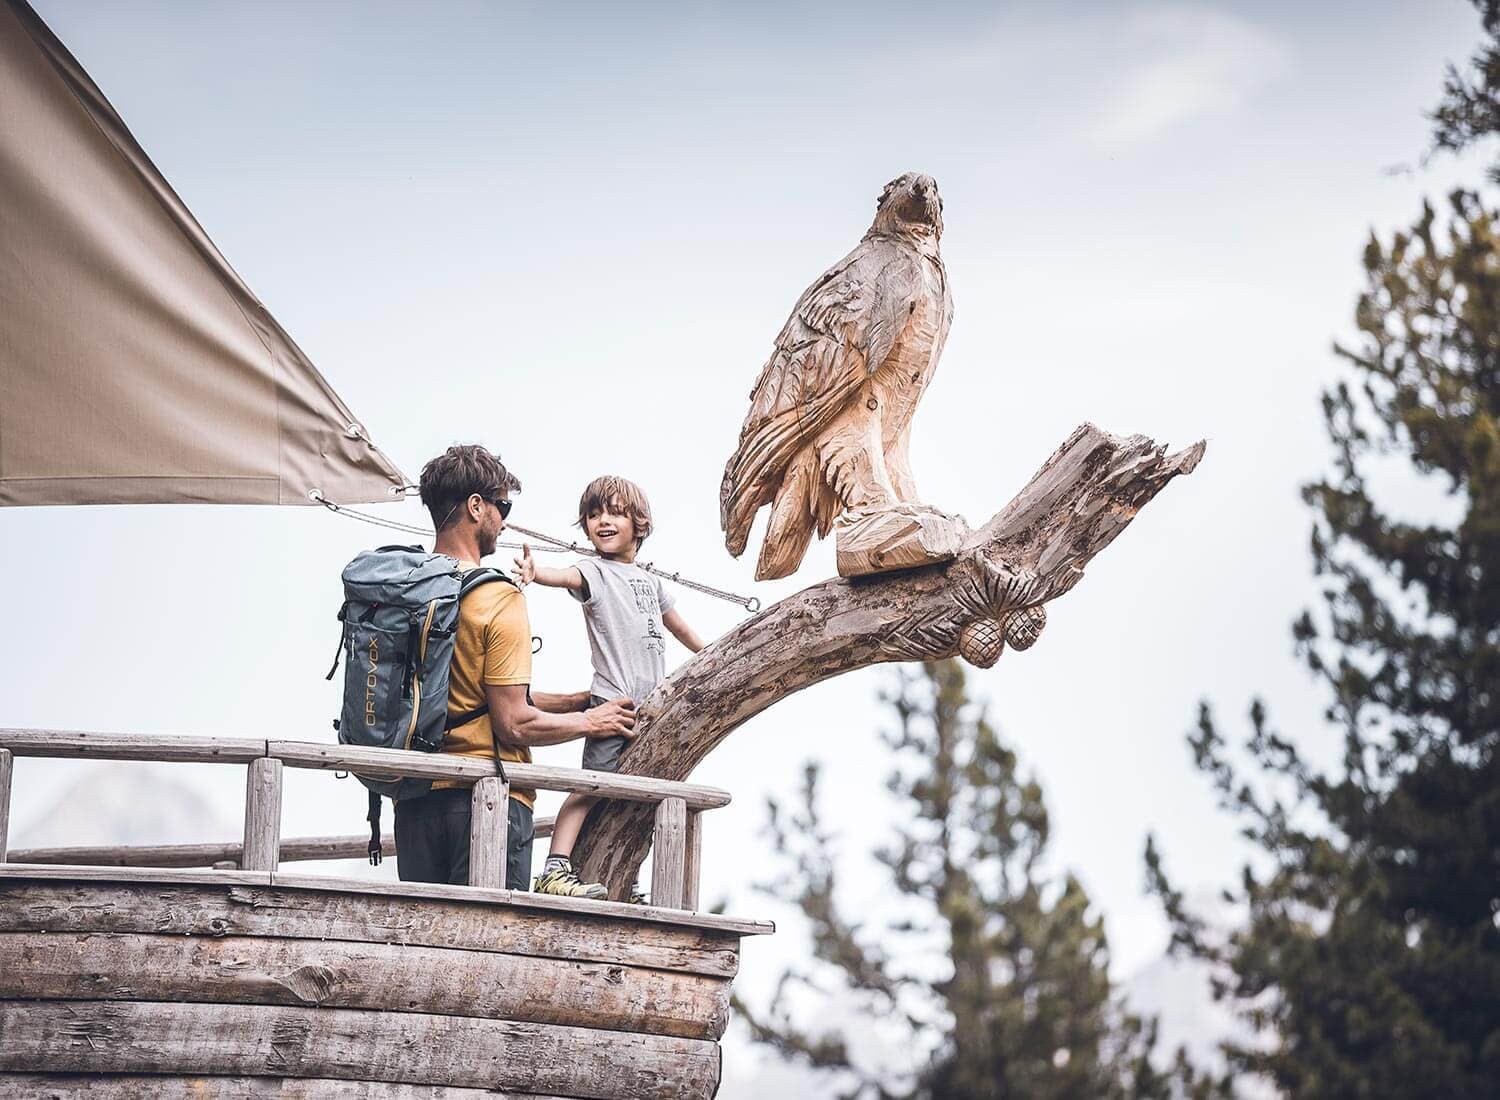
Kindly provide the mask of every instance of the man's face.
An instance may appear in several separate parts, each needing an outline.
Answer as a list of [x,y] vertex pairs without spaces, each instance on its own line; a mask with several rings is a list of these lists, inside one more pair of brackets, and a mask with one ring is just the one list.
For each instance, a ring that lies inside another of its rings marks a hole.
[[502,504],[508,511],[509,494],[502,491],[486,500],[481,515],[478,537],[479,548],[481,556],[489,556],[495,552],[499,536],[505,525],[502,513]]

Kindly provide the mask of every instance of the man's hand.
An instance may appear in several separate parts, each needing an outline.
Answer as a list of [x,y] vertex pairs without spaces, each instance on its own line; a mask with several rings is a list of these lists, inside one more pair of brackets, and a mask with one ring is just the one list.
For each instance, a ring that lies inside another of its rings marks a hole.
[[513,559],[516,572],[515,579],[518,587],[524,587],[535,579],[536,567],[531,554],[529,543],[523,543],[523,557]]
[[599,737],[620,734],[632,737],[635,718],[633,704],[627,697],[590,709],[586,709],[587,695],[582,696],[585,706],[569,706],[577,696],[560,695],[544,696],[545,708],[528,701],[527,685],[487,685],[484,692],[490,707],[489,719],[492,732],[499,745],[538,747],[574,741],[582,737]]
[[628,738],[635,737],[635,705],[629,697],[621,697],[591,708],[585,713],[589,723],[588,737],[598,738],[622,735]]

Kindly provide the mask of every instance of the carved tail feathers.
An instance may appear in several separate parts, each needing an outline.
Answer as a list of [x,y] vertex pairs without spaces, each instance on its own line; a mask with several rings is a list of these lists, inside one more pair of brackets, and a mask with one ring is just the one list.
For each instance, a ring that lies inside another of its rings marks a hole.
[[720,492],[721,527],[724,531],[726,548],[732,556],[739,557],[746,547],[755,516],[761,507],[772,503],[777,496],[781,470],[795,450],[799,426],[795,416],[780,415],[746,428],[742,435],[739,447],[726,464]]
[[720,498],[720,514],[721,528],[724,532],[726,549],[734,557],[739,557],[745,549],[754,512],[750,512],[748,517],[741,515],[742,508],[737,507],[733,472],[737,460],[732,457],[727,466],[721,483]]
[[814,495],[819,486],[816,451],[809,446],[794,462],[775,498],[757,566],[756,580],[777,579],[789,575],[798,568],[810,543],[817,521]]

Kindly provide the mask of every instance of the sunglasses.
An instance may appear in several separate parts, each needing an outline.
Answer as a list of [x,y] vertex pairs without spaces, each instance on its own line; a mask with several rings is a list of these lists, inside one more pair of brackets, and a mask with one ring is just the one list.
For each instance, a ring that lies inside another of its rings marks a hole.
[[[510,499],[501,499],[498,493],[494,496],[483,497],[498,509],[503,520],[509,516],[513,503]],[[438,526],[440,530],[446,526],[448,522],[465,502],[459,500],[450,510],[443,523]]]

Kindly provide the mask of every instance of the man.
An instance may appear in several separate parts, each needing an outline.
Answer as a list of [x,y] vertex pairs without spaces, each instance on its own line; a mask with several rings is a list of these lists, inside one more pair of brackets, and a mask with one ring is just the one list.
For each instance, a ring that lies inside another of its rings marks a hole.
[[[448,713],[459,714],[488,705],[488,712],[446,732],[442,751],[459,755],[530,763],[532,746],[562,743],[584,737],[634,736],[633,702],[625,697],[589,709],[589,692],[561,695],[531,692],[531,636],[524,597],[514,585],[498,581],[477,587],[462,601],[450,671]],[[492,453],[477,445],[459,445],[427,463],[420,477],[420,494],[437,530],[434,552],[454,557],[465,570],[476,568],[481,558],[493,553],[520,483]],[[399,877],[404,881],[468,884],[472,788],[454,781],[435,781],[429,795],[396,801],[395,828]],[[511,788],[508,809],[507,888],[525,890],[530,882],[534,790]]]

